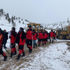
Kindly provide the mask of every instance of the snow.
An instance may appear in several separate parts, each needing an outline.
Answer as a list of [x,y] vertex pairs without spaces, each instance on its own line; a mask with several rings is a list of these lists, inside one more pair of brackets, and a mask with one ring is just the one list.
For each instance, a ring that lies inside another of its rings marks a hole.
[[70,40],[66,40],[56,39],[57,42],[70,42]]
[[[22,70],[70,70],[70,53],[68,50],[67,52],[67,47],[69,47],[65,44],[67,43],[55,43],[57,44],[52,44],[48,47],[45,48],[41,47],[41,53],[40,51],[37,55],[36,53],[36,57],[32,60],[34,61],[30,63],[30,66],[23,68],[19,69]],[[28,61],[28,63],[29,63],[29,62]]]
[[58,23],[48,24],[44,26],[47,27],[48,30],[48,28],[53,29],[59,29],[64,28],[70,24],[66,21],[65,23],[61,22],[63,23]]
[[[10,23],[6,20],[4,15],[0,17],[0,27],[2,30],[7,29],[5,30],[10,31],[13,26],[11,22]],[[15,27],[17,32],[18,32],[20,27],[22,27],[26,30],[28,22],[27,22],[24,20],[20,22],[22,23],[19,23],[19,19],[17,20],[15,19],[14,21],[16,25]],[[24,25],[23,23],[24,22]]]
[[2,30],[7,29],[5,30],[10,31],[12,26],[12,24],[8,23],[8,22],[3,15],[0,19],[0,27]]

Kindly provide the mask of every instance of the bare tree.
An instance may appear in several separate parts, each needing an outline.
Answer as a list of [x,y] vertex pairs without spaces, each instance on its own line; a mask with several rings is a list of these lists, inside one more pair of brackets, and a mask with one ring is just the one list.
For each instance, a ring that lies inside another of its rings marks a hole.
[[2,16],[4,12],[3,9],[0,9],[0,16]]
[[12,15],[12,19],[11,17],[13,27],[17,26],[16,25],[14,21],[14,17]]

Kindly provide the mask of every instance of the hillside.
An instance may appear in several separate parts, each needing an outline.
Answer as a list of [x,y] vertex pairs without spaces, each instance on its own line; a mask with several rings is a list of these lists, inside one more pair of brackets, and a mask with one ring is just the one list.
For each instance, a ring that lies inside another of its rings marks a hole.
[[26,29],[28,22],[24,21],[26,20],[19,17],[13,16],[10,15],[9,17],[9,13],[5,13],[4,11],[1,11],[3,9],[0,9],[0,29],[1,27],[4,31],[5,28],[7,31],[10,31],[13,26],[17,29],[15,30],[18,31],[20,27],[24,27],[22,28]]

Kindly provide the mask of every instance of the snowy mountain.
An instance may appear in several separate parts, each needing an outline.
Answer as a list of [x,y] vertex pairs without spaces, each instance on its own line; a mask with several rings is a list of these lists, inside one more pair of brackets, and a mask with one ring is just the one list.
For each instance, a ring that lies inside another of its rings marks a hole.
[[56,30],[64,28],[70,24],[66,21],[57,23],[47,24],[43,25],[43,27],[50,30],[51,29],[55,29]]
[[9,17],[9,15],[7,16],[8,13],[3,12],[2,14],[0,10],[0,28],[4,29],[2,30],[7,29],[5,30],[10,31],[13,26],[17,29],[15,30],[18,31],[20,27],[23,27],[25,30],[27,27],[28,22],[27,22],[23,19],[19,18],[21,17],[15,17],[14,15],[14,17],[10,15]]
[[[26,20],[19,17],[16,17],[16,16],[11,16],[9,13],[5,13],[3,9],[0,9],[0,28],[2,28],[3,30],[6,29],[7,31],[10,31],[13,26],[16,28],[17,33],[20,27],[23,27],[26,30],[27,29],[27,24],[29,23]],[[64,21],[59,23],[52,23],[52,24],[42,24],[43,27],[46,28],[46,30],[48,30],[49,31],[50,29],[61,29],[67,26],[70,24],[67,21]],[[49,29],[49,30],[48,29]]]

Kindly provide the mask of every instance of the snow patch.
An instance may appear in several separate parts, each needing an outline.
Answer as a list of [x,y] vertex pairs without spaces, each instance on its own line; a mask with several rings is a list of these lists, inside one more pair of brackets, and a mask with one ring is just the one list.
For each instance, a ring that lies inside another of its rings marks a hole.
[[48,47],[50,48],[41,49],[41,53],[40,51],[37,55],[36,53],[36,57],[35,57],[33,62],[30,63],[30,66],[29,66],[25,68],[21,68],[20,70],[70,70],[70,61],[69,63],[70,59],[70,52],[67,51],[67,47],[69,47],[65,44],[67,43],[61,43],[57,44],[52,44]]

